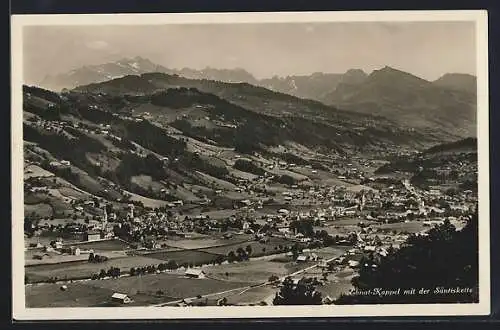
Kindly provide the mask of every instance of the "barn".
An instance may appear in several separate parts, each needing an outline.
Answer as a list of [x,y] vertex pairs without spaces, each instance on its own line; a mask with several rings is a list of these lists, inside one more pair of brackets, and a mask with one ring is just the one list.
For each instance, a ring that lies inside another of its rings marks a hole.
[[118,293],[114,293],[111,297],[112,301],[117,302],[123,304],[127,304],[132,302],[132,301],[126,294]]
[[204,271],[200,269],[187,269],[184,274],[186,277],[193,278],[201,279],[205,278],[206,275]]

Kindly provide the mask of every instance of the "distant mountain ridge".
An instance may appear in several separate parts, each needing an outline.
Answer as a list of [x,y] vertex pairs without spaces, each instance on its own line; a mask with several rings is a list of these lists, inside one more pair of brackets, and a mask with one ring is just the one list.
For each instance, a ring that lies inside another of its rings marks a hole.
[[208,67],[201,70],[197,70],[188,68],[178,69],[170,69],[161,65],[156,64],[147,59],[138,56],[133,58],[126,58],[113,62],[96,65],[85,66],[57,75],[48,75],[37,84],[41,87],[57,91],[64,89],[71,89],[79,86],[102,82],[130,75],[136,75],[155,72],[165,73],[173,75],[180,75],[187,78],[194,79],[205,79],[222,81],[227,82],[245,82],[258,85],[258,81],[254,76],[241,68],[229,69],[217,69]]
[[[310,75],[296,75],[258,80],[250,73],[243,69],[216,69],[208,67],[202,70],[188,69],[170,69],[140,57],[135,57],[101,65],[87,66],[59,75],[46,77],[39,85],[47,89],[58,90],[99,83],[132,75],[138,75],[157,72],[191,79],[216,81],[232,83],[245,83],[305,99],[313,100],[342,109],[389,118],[407,127],[442,129],[449,131],[458,138],[476,135],[476,78],[470,75],[453,73],[447,74],[432,82],[415,76],[409,73],[386,66],[369,74],[359,69],[351,69],[343,73],[314,73]],[[140,81],[144,85],[148,82]],[[123,81],[129,83],[130,79]]]
[[348,84],[355,84],[360,83],[368,76],[363,70],[357,69],[351,69],[342,74],[330,73],[323,73],[317,72],[310,75],[295,75],[284,77],[275,77],[268,79],[263,79],[258,83],[262,86],[272,90],[285,93],[299,97],[317,100],[321,101],[328,93],[337,88],[338,85],[343,83]]
[[126,58],[113,62],[96,65],[90,65],[77,68],[68,72],[55,75],[48,75],[41,81],[36,84],[41,87],[57,91],[64,89],[70,89],[80,86],[98,83],[130,75],[156,72],[182,76],[191,79],[203,79],[234,83],[243,82],[299,97],[322,101],[323,96],[335,89],[339,83],[359,83],[368,76],[361,69],[351,69],[343,73],[325,73],[317,72],[310,75],[294,75],[283,77],[275,76],[271,78],[257,79],[252,74],[241,68],[225,69],[218,69],[209,67],[199,70],[190,68],[172,69],[154,63],[147,59],[138,56],[133,58]]
[[458,135],[463,137],[476,136],[476,98],[475,94],[456,89],[448,88],[415,76],[409,73],[386,66],[382,69],[373,71],[368,77],[358,84],[346,84],[340,83],[337,88],[323,98],[322,102],[343,109],[383,116],[395,120],[403,125],[415,127],[434,127],[453,131]]
[[434,84],[447,88],[462,91],[468,92],[476,95],[477,81],[475,76],[469,74],[455,73],[447,73],[434,81]]

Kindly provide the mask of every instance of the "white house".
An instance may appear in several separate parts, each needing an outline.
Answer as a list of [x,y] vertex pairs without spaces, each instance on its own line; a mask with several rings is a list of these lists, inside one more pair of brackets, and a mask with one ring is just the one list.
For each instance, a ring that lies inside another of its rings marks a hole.
[[75,247],[73,246],[69,249],[71,250],[71,254],[77,256],[79,256],[81,253],[81,251],[79,247]]
[[204,271],[200,269],[196,269],[188,268],[185,272],[185,274],[183,274],[187,277],[192,278],[202,279],[206,277],[206,275]]
[[368,245],[364,247],[364,251],[367,252],[375,252],[376,250],[376,246],[375,246]]
[[278,210],[278,213],[285,215],[287,215],[291,212],[289,210],[285,209],[282,209]]
[[277,227],[277,228],[280,233],[286,234],[290,233],[290,229],[289,226],[281,226]]
[[349,267],[354,268],[352,267],[357,267],[359,264],[359,262],[354,260],[349,260],[348,263]]
[[122,303],[123,304],[127,304],[132,302],[132,301],[126,294],[118,293],[114,293],[111,297],[112,300],[116,302]]
[[298,262],[306,262],[307,260],[307,256],[303,255],[299,255],[296,260]]

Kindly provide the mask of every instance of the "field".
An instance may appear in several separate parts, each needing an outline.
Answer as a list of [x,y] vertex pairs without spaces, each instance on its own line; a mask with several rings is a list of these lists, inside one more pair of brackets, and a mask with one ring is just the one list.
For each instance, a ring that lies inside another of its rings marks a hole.
[[412,221],[405,223],[406,222],[401,222],[385,224],[381,224],[375,228],[379,228],[383,230],[389,230],[393,231],[414,233],[420,232],[426,229],[428,229],[428,227],[424,227],[423,222],[421,221]]
[[68,279],[89,278],[92,274],[99,273],[102,268],[106,270],[111,267],[115,267],[119,268],[123,271],[128,271],[131,267],[135,267],[152,265],[156,265],[162,262],[161,260],[154,259],[141,256],[135,256],[131,257],[116,258],[100,263],[89,263],[87,260],[61,263],[55,264],[45,264],[29,266],[25,266],[25,273],[31,281],[46,279],[45,280],[56,277],[59,279]]
[[333,186],[343,186],[348,187],[352,185],[345,182],[339,179],[338,179],[336,175],[325,171],[320,170],[316,170],[316,173],[312,173],[312,169],[305,168],[301,167],[295,167],[293,171],[309,177],[311,181],[317,181],[323,184]]
[[55,189],[50,189],[49,193],[25,193],[25,213],[29,215],[32,211],[43,217],[54,215],[56,217],[63,217],[69,215],[73,213],[73,209],[71,205],[63,200],[64,196],[60,195],[59,191]]
[[24,172],[24,179],[28,179],[32,177],[51,177],[55,175],[51,172],[47,171],[40,167],[36,165],[29,165],[25,167]]
[[238,178],[244,179],[247,180],[253,180],[256,178],[258,178],[258,175],[242,171],[232,168],[229,169],[230,174]]
[[192,263],[198,265],[210,263],[215,260],[218,254],[210,253],[198,250],[182,250],[180,251],[165,251],[149,253],[144,255],[149,258],[153,258],[159,260],[159,262],[169,261],[171,260],[176,261],[179,265],[185,262]]
[[323,297],[330,296],[331,298],[335,298],[339,297],[342,293],[346,293],[353,287],[351,283],[351,279],[356,273],[351,268],[347,268],[341,271],[334,274],[330,274],[327,279],[329,280],[323,285],[317,287],[317,290],[322,293]]
[[308,174],[304,174],[293,171],[281,169],[272,169],[274,170],[269,170],[269,172],[275,175],[281,176],[282,175],[287,175],[293,178],[294,180],[299,181],[307,180],[309,177],[309,175]]
[[128,191],[126,193],[130,195],[130,200],[133,201],[142,202],[145,207],[155,208],[160,207],[166,206],[169,202],[167,201],[158,200],[145,197]]
[[109,289],[105,289],[88,286],[83,283],[74,283],[68,285],[68,290],[64,291],[60,290],[60,285],[56,284],[48,284],[32,286],[25,286],[26,294],[26,307],[30,308],[51,307],[84,307],[95,306],[104,302],[109,301],[111,296],[114,292]]
[[328,282],[322,286],[318,286],[317,290],[322,293],[323,298],[328,296],[332,298],[338,298],[341,294],[349,292],[349,290],[353,287],[349,280],[343,280],[341,281],[332,281]]
[[226,295],[227,300],[229,304],[235,305],[239,305],[256,304],[262,301],[266,301],[268,303],[273,299],[278,289],[270,286],[259,287],[253,288],[239,292],[230,295]]
[[271,275],[282,276],[290,273],[286,263],[282,263],[269,261],[262,261],[259,260],[255,261],[250,261],[228,264],[206,268],[207,276],[212,278],[234,282],[242,282],[261,283],[267,281]]
[[261,243],[257,241],[248,241],[236,244],[226,246],[209,248],[202,250],[211,253],[227,255],[231,251],[235,251],[239,248],[247,249],[245,248],[249,245],[252,249],[251,257],[261,256],[272,253],[277,253],[280,245],[282,246],[291,245],[290,242],[280,238],[271,237],[267,243]]
[[[32,249],[25,251],[25,265],[30,266],[30,265],[51,264],[58,264],[60,263],[77,261],[88,260],[88,254],[82,254],[78,256],[74,255],[66,254],[60,254],[53,252],[46,253],[42,252],[38,249]],[[115,251],[111,252],[106,252],[106,257],[110,258],[120,258],[127,257],[126,253],[122,251]],[[40,255],[44,255],[43,260],[35,259],[33,258],[35,254]]]
[[[282,277],[315,264],[314,262],[301,263],[266,260],[272,257],[263,257],[258,259],[244,262],[203,267],[208,278],[202,279],[190,279],[183,276],[181,270],[175,272],[101,280],[67,283],[68,291],[62,291],[57,284],[49,284],[26,286],[26,299],[28,307],[64,307],[101,306],[115,306],[110,300],[111,293],[116,292],[128,294],[134,301],[130,306],[160,304],[191,297],[202,296],[198,301],[214,305],[219,298],[226,297],[229,304],[256,304],[262,301],[271,302],[277,289],[271,286],[251,288],[246,287],[267,281],[271,275]],[[61,278],[70,274],[75,276],[87,275],[112,266],[126,270],[130,267],[158,264],[163,259],[194,262],[213,255],[205,252],[186,250],[182,251],[158,252],[148,255],[114,259],[102,264],[90,264],[85,261],[52,265],[42,265],[26,267],[27,276],[57,276]],[[335,297],[349,289],[352,271],[329,276],[329,282],[317,288],[325,295]],[[326,257],[333,257],[342,253],[344,249],[332,248],[324,248],[315,252]],[[321,277],[321,269],[309,270],[306,275]],[[296,275],[299,279],[303,274]],[[242,290],[231,291],[238,288]]]
[[177,188],[175,191],[175,197],[176,195],[179,199],[190,202],[191,201],[196,201],[200,199],[190,191],[180,186],[177,186]]
[[337,246],[335,247],[327,247],[314,251],[320,258],[327,259],[335,258],[339,257],[343,254],[349,249],[352,247]]
[[211,219],[226,219],[235,214],[236,212],[235,210],[229,209],[224,209],[222,210],[214,210],[202,213],[203,216],[207,216],[207,214],[210,218]]
[[217,178],[201,172],[197,171],[196,170],[195,174],[203,180],[211,184],[215,185],[221,189],[232,190],[233,190],[237,187],[235,185],[231,183]]
[[253,260],[235,263],[224,264],[206,268],[207,277],[234,282],[251,282],[255,284],[262,283],[268,281],[269,277],[273,275],[280,277],[293,273],[313,265],[317,263],[313,262],[297,263],[289,259],[274,258],[267,260]]
[[367,186],[363,185],[355,185],[347,187],[347,190],[350,191],[355,192],[359,192],[364,190],[369,191],[377,191],[377,190]]
[[154,191],[158,191],[165,187],[161,184],[153,180],[151,176],[143,175],[138,175],[136,176],[132,176],[130,179],[131,183],[138,186],[143,189],[146,190],[150,188]]
[[97,253],[101,251],[120,251],[128,248],[129,246],[127,243],[118,239],[108,239],[110,240],[105,240],[76,243],[70,244],[86,250],[92,249]]
[[117,279],[90,281],[85,283],[91,286],[128,294],[134,299],[134,294],[141,293],[151,295],[155,295],[158,290],[162,290],[164,295],[170,298],[173,297],[179,299],[192,297],[225,291],[249,285],[249,283],[234,283],[225,281],[221,281],[207,278],[203,279],[193,279],[187,278],[182,275],[163,273],[143,276],[125,277]]
[[39,216],[40,217],[49,217],[53,215],[53,211],[51,205],[50,205],[46,203],[40,203],[38,204],[24,204],[24,212],[27,216],[28,215],[34,214]]
[[174,240],[169,240],[165,243],[169,246],[182,249],[199,249],[208,248],[219,245],[224,244],[228,244],[226,241],[222,242],[221,240],[214,238],[202,238],[198,239],[184,239],[178,240],[172,241]]

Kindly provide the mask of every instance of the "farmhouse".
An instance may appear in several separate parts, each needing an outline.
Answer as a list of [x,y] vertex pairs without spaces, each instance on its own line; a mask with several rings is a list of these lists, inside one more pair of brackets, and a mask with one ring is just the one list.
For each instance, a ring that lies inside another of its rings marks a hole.
[[250,200],[246,199],[244,200],[242,200],[238,202],[238,206],[241,207],[247,207],[252,205],[252,202]]
[[298,262],[306,262],[307,260],[307,256],[303,255],[299,255],[296,260]]
[[101,233],[97,231],[87,231],[87,233],[85,233],[85,240],[87,241],[91,241],[100,240],[101,238]]
[[368,245],[364,247],[364,251],[367,252],[374,252],[376,251],[376,247],[374,246]]
[[349,267],[353,268],[358,266],[359,264],[359,262],[354,260],[349,260],[348,263]]
[[200,269],[187,269],[185,272],[185,276],[190,278],[194,278],[201,279],[205,278],[205,274],[206,275],[204,271]]
[[279,213],[283,215],[287,215],[291,212],[289,210],[282,208],[284,209],[279,209],[278,212]]
[[125,304],[131,303],[132,301],[126,294],[118,293],[114,293],[111,297],[112,301],[120,303]]
[[72,255],[78,256],[82,253],[81,252],[80,248],[73,246],[71,246],[70,249]]
[[279,232],[285,234],[286,234],[290,233],[290,229],[288,225],[284,226],[279,226],[277,227],[278,231]]

